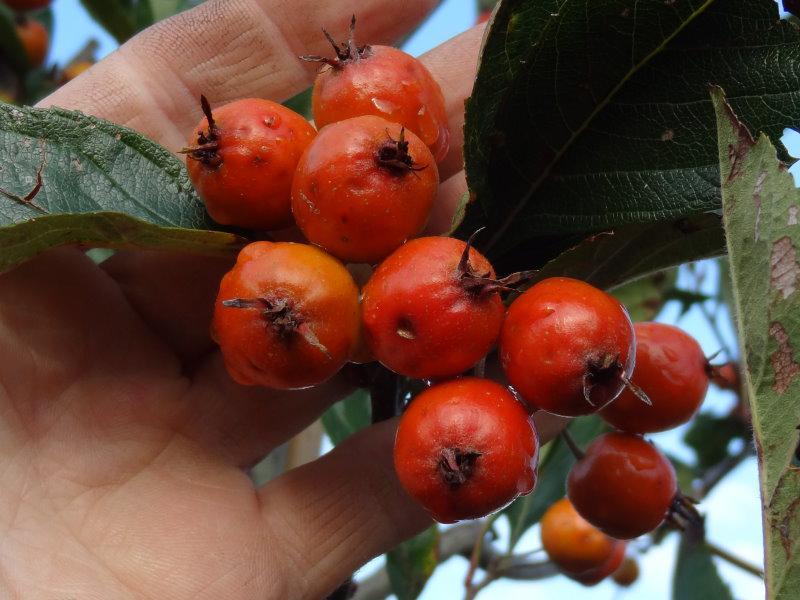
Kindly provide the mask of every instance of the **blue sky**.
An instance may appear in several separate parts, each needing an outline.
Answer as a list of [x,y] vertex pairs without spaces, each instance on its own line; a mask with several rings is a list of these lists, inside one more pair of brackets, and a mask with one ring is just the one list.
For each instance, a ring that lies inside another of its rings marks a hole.
[[[486,600],[504,600],[527,597],[605,600],[622,600],[627,599],[668,600],[671,596],[671,577],[675,553],[676,536],[672,536],[667,542],[645,554],[641,561],[642,576],[637,584],[628,590],[622,590],[610,582],[588,589],[561,577],[538,582],[520,582],[498,581],[479,596]],[[717,488],[701,507],[709,515],[707,521],[708,539],[759,565],[762,559],[761,519],[756,464],[752,458],[742,465]],[[56,26],[51,55],[57,62],[64,63],[81,48],[89,36],[100,41],[100,58],[116,48],[114,40],[91,21],[77,0],[56,0],[54,4]],[[428,22],[407,42],[406,49],[413,54],[420,54],[468,28],[475,22],[476,13],[472,2],[467,0],[445,0]],[[466,560],[456,558],[437,569],[423,596],[424,600],[438,600],[463,597],[462,583],[466,568]],[[668,305],[658,319],[677,324],[694,335],[699,340],[708,356],[717,351],[719,346],[699,311],[694,309],[678,321],[678,305]],[[730,583],[736,598],[763,598],[763,584],[756,578],[718,560],[722,577]],[[690,461],[693,454],[681,443],[682,429],[653,436],[658,446]],[[734,403],[733,395],[711,388],[703,409],[723,415]],[[521,542],[519,551],[534,550],[540,547],[538,532],[535,528]],[[790,133],[785,140],[795,155],[800,154],[800,134]],[[724,332],[735,348],[735,338],[729,320],[724,327]],[[711,275],[708,284],[714,286],[714,267],[708,265]],[[366,573],[379,566],[376,560],[366,568]],[[793,168],[796,176],[800,166]]]

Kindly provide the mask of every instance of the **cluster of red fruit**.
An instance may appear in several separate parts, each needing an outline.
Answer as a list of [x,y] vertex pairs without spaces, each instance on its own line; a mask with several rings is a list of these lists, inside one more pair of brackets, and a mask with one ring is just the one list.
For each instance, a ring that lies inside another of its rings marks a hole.
[[[204,121],[192,146],[185,149],[190,176],[211,217],[223,224],[273,231],[296,223],[310,244],[258,241],[247,246],[221,283],[212,328],[231,376],[239,383],[286,389],[313,386],[333,376],[348,361],[376,360],[396,373],[434,383],[413,400],[401,419],[395,442],[395,469],[404,488],[440,522],[482,517],[535,487],[539,440],[531,415],[535,409],[569,417],[598,413],[621,432],[606,434],[591,444],[569,475],[568,494],[582,527],[596,529],[604,551],[590,549],[591,558],[563,565],[563,570],[588,583],[623,559],[624,541],[655,529],[667,516],[679,491],[670,461],[640,435],[673,427],[688,420],[701,404],[708,382],[708,364],[696,342],[678,329],[653,323],[633,325],[622,303],[586,283],[568,278],[544,279],[523,293],[506,309],[500,294],[525,278],[519,273],[499,280],[490,262],[468,243],[448,237],[415,237],[424,228],[439,185],[436,162],[447,153],[449,136],[442,92],[419,61],[393,48],[355,45],[352,33],[347,44],[333,44],[336,58],[305,57],[325,63],[314,85],[312,107],[319,134],[301,116],[274,102],[256,99],[239,100],[214,111],[203,98]],[[483,377],[463,377],[496,347],[508,387]],[[342,262],[379,263],[361,291]]]

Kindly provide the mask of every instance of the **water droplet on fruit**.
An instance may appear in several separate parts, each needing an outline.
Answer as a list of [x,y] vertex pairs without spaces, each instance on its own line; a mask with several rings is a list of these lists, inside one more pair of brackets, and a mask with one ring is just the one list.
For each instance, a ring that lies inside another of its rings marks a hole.
[[379,111],[384,113],[390,115],[397,111],[399,107],[394,103],[390,101],[384,100],[377,98],[372,98],[372,103]]

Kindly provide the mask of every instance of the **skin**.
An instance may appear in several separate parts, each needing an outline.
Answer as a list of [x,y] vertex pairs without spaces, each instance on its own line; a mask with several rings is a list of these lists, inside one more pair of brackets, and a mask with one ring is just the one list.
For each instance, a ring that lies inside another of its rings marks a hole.
[[317,77],[312,94],[312,108],[315,121],[320,128],[331,123],[366,114],[374,115],[402,125],[416,134],[430,149],[436,161],[442,161],[447,154],[451,143],[444,98],[440,86],[422,62],[402,51],[393,47],[374,45],[363,57],[336,67],[324,66]]
[[627,389],[600,413],[603,419],[618,429],[634,433],[648,433],[668,430],[688,422],[697,411],[704,400],[709,383],[708,362],[700,346],[694,338],[676,327],[660,323],[649,322],[635,324],[637,344],[636,353],[636,367],[631,380],[646,393],[652,404],[648,405]]
[[567,496],[581,516],[603,532],[618,539],[632,539],[653,530],[662,523],[677,493],[677,484],[675,472],[669,460],[651,444],[636,435],[616,432],[603,435],[587,447],[584,457],[576,462],[569,474],[567,481]]
[[[413,240],[398,249],[381,264],[364,287],[362,304],[364,325],[368,344],[374,356],[393,371],[418,379],[433,379],[457,375],[469,369],[489,352],[498,338],[505,310],[502,300],[497,292],[480,295],[468,291],[460,281],[459,262],[466,246],[463,241],[442,237],[426,237]],[[484,257],[471,247],[469,264],[474,273],[494,278],[494,270]]]
[[590,524],[580,516],[567,498],[563,498],[548,508],[541,520],[541,533],[542,545],[551,561],[555,563],[562,572],[571,575],[579,575],[590,570],[596,570],[607,562],[612,555],[618,542]]
[[[610,295],[583,282],[567,278],[549,278],[536,284],[513,302],[504,321],[500,341],[500,360],[510,384],[529,402],[541,410],[564,416],[577,416],[593,413],[616,398],[624,387],[623,377],[630,377],[634,367],[635,353],[635,337],[632,323],[623,305]],[[604,364],[606,360],[619,365],[619,369],[601,378],[586,380],[593,370],[592,366]],[[588,401],[583,388],[587,382],[591,384]]]
[[[276,389],[298,389],[320,384],[336,374],[345,363],[357,344],[360,331],[359,291],[349,272],[335,258],[308,244],[255,242],[241,250],[234,269],[223,277],[217,298],[212,325],[213,336],[220,345],[227,368],[233,379],[244,385],[260,385]],[[279,324],[262,315],[263,304],[256,308],[239,308],[223,306],[223,301],[232,299],[263,300],[273,306],[285,304],[289,311],[288,317],[297,323],[297,329],[281,329]],[[303,337],[304,331],[323,346],[313,344]]]
[[[279,104],[265,99],[249,98],[232,102],[220,107],[212,107],[212,115],[218,130],[219,148],[215,155],[222,164],[208,164],[190,157],[187,161],[189,175],[210,216],[220,224],[239,226],[248,229],[273,230],[287,227],[292,224],[291,205],[291,187],[295,170],[302,154],[315,137],[316,131],[302,116]],[[208,136],[208,123],[204,118],[197,126],[188,142],[189,148],[198,143],[197,132],[201,131]]]
[[[505,387],[486,379],[464,378],[433,386],[417,396],[401,418],[395,443],[394,460],[400,482],[409,494],[419,501],[438,522],[447,523],[482,517],[501,508],[518,496],[529,493],[535,485],[538,450],[538,436],[532,420],[522,405]],[[471,472],[460,485],[449,485],[443,476],[441,462],[443,450],[476,454]]]
[[[235,600],[319,600],[365,562],[430,525],[429,518],[399,486],[391,461],[396,420],[368,428],[325,456],[256,488],[243,470],[295,435],[351,389],[337,380],[313,390],[289,393],[236,385],[230,380],[208,331],[218,285],[233,260],[151,252],[120,252],[99,268],[74,247],[50,251],[0,277],[0,578],[0,596],[32,598],[147,598]],[[320,53],[327,51],[318,31],[322,23],[345,30],[350,13],[341,1],[211,0],[145,31],[42,103],[78,109],[136,129],[177,152],[202,116],[196,100],[201,92],[221,103],[243,97],[287,98],[311,84],[316,69],[296,58],[297,51]],[[463,103],[472,85],[481,31],[472,30],[422,58],[442,86],[454,137],[463,125]],[[365,39],[386,43],[408,33],[437,2],[433,0],[399,3],[386,0],[361,0],[359,30]],[[459,139],[442,167],[445,178],[436,207],[441,231],[464,189]],[[537,418],[542,439],[551,439],[563,425],[562,420]]]
[[376,155],[383,148],[400,139],[401,127],[376,116],[360,116],[323,127],[300,160],[292,185],[292,211],[298,226],[308,240],[322,247],[345,262],[374,264],[386,257],[408,239],[420,233],[427,222],[438,188],[438,169],[426,145],[410,131],[404,133],[414,170],[392,168],[380,163]]
[[47,29],[38,21],[34,19],[27,19],[21,24],[17,25],[16,32],[24,48],[30,64],[34,68],[39,67],[44,63],[48,51],[49,43],[49,35]]

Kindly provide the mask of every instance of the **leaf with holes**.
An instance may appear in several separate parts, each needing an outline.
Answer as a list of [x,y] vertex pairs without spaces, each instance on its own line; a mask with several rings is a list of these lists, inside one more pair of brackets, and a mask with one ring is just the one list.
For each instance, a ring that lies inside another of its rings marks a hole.
[[787,21],[779,21],[775,0],[618,0],[565,2],[561,0],[505,0],[499,7],[484,46],[474,92],[466,108],[465,159],[468,182],[473,197],[457,235],[464,238],[481,226],[487,226],[493,237],[483,247],[501,268],[508,259],[526,260],[525,267],[532,269],[589,234],[634,223],[659,224],[721,208],[713,112],[706,85],[715,81],[727,89],[734,107],[748,124],[779,138],[784,128],[800,125],[800,31]]
[[744,349],[744,360],[759,467],[764,520],[767,596],[775,600],[796,599],[800,588],[800,469],[795,465],[800,419],[800,258],[800,196],[786,167],[776,156],[776,149],[766,135],[761,134],[755,140],[724,98],[722,90],[715,88],[712,93],[717,115],[720,171],[722,179],[723,212],[729,253],[734,301],[740,340]]
[[0,273],[52,247],[69,244],[123,248],[149,248],[219,255],[235,253],[245,241],[230,233],[216,230],[194,192],[182,163],[165,149],[131,130],[71,111],[21,108],[0,104]]

